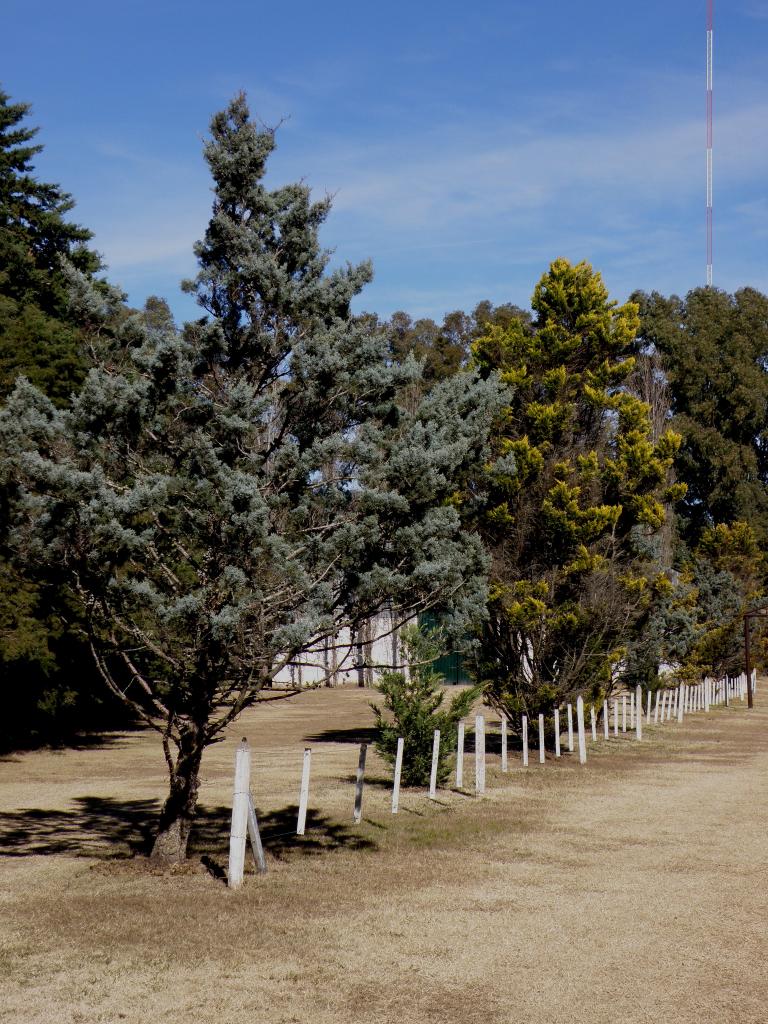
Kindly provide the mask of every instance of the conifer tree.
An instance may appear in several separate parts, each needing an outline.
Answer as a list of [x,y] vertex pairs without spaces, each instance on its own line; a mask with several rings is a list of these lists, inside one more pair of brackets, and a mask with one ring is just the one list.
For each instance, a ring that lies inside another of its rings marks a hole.
[[[368,263],[330,271],[317,234],[331,204],[313,203],[303,183],[269,190],[262,181],[275,136],[253,125],[243,95],[213,119],[204,153],[215,182],[213,216],[196,250],[201,270],[187,286],[206,312],[179,336],[163,316],[125,319],[69,407],[59,411],[27,382],[19,382],[0,420],[0,440],[13,493],[15,544],[30,560],[63,563],[70,591],[84,610],[88,642],[105,683],[160,735],[171,781],[152,855],[167,861],[183,860],[195,811],[202,754],[243,710],[258,701],[277,673],[310,645],[356,625],[389,602],[408,613],[438,605],[456,625],[480,614],[484,598],[484,556],[480,542],[460,530],[460,516],[451,503],[456,477],[484,454],[489,424],[500,402],[494,376],[444,383],[407,414],[395,397],[417,372],[414,361],[387,366],[381,333],[350,314],[350,302],[372,275]],[[112,319],[119,296],[94,289],[80,276],[74,302],[92,324]]]
[[739,289],[733,296],[711,287],[692,290],[685,299],[640,293],[632,297],[639,303],[641,320],[637,344],[661,354],[668,381],[675,427],[683,439],[675,467],[678,479],[688,487],[678,506],[683,536],[694,548],[705,531],[719,524],[749,523],[761,543],[768,541],[768,297],[751,288]]
[[61,404],[84,377],[85,363],[80,330],[70,316],[66,283],[60,264],[62,257],[83,273],[92,274],[100,268],[99,256],[88,247],[92,232],[66,219],[75,204],[72,197],[55,184],[39,181],[34,175],[33,161],[43,147],[32,142],[38,130],[23,124],[30,108],[26,103],[12,103],[9,96],[0,89],[0,395],[8,393],[16,377],[23,374]]
[[679,439],[668,431],[653,439],[648,407],[625,387],[635,362],[627,353],[637,330],[637,307],[630,303],[620,306],[610,300],[600,276],[585,262],[574,266],[559,258],[536,286],[532,303],[535,316],[532,328],[514,317],[506,326],[494,326],[472,346],[475,362],[485,373],[499,372],[512,396],[494,424],[494,456],[465,495],[465,514],[487,543],[491,556],[489,616],[482,632],[478,670],[489,701],[516,723],[522,715],[551,714],[552,705],[581,690],[597,701],[610,687],[640,612],[653,599],[654,589],[669,586],[664,576],[653,572],[651,541],[664,522],[664,501],[671,499],[666,479]]

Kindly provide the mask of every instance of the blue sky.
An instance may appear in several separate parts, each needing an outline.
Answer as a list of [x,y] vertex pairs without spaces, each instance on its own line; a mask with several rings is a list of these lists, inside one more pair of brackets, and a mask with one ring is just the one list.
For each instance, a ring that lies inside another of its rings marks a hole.
[[[92,229],[114,279],[137,305],[152,293],[165,295],[180,320],[197,314],[191,299],[179,293],[178,281],[196,271],[191,245],[204,231],[212,198],[200,148],[211,114],[244,88],[254,114],[271,125],[284,118],[268,177],[275,184],[303,177],[317,192],[336,196],[322,239],[340,262],[372,258],[376,277],[356,306],[386,315],[397,309],[437,317],[485,298],[527,305],[535,282],[552,258],[587,259],[602,273],[613,296],[624,299],[635,287],[682,293],[704,281],[705,3],[649,0],[642,5],[606,0],[562,3],[468,2],[305,3],[125,1],[118,5],[75,0],[70,3],[5,0],[0,51],[0,85],[16,99],[30,101],[45,150],[37,162],[40,176],[60,183],[77,198],[76,219]],[[747,283],[768,292],[768,0],[735,0],[715,7],[715,284],[730,291]]]

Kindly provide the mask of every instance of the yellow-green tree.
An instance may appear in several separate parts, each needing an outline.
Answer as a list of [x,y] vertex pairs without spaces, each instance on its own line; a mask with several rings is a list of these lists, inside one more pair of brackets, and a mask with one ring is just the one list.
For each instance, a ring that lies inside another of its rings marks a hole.
[[538,283],[533,296],[533,331],[514,319],[505,326],[494,326],[472,346],[474,362],[486,373],[498,372],[509,388],[509,402],[494,424],[495,454],[461,497],[469,523],[481,534],[491,554],[491,594],[476,665],[489,701],[515,722],[521,713],[551,712],[552,704],[578,691],[599,700],[615,678],[644,607],[669,585],[654,558],[654,547],[665,517],[665,505],[677,495],[668,485],[670,467],[679,443],[678,435],[666,430],[654,441],[648,407],[625,386],[635,362],[627,353],[638,330],[638,306],[611,301],[601,277],[587,264],[557,259]]

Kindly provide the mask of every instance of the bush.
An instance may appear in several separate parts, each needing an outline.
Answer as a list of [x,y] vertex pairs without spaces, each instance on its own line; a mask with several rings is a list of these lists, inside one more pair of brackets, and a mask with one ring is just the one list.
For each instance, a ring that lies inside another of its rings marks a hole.
[[423,786],[429,783],[431,769],[434,729],[440,729],[440,748],[437,777],[439,782],[444,782],[450,773],[457,739],[457,723],[468,714],[480,694],[480,687],[474,687],[456,694],[451,700],[447,708],[443,709],[445,696],[441,689],[443,677],[432,668],[432,662],[440,655],[442,638],[439,631],[424,632],[414,625],[401,631],[401,644],[409,672],[384,672],[376,688],[384,695],[384,706],[389,716],[379,707],[372,704],[377,730],[376,749],[390,764],[395,762],[398,737],[404,738],[404,748],[401,781],[404,786]]

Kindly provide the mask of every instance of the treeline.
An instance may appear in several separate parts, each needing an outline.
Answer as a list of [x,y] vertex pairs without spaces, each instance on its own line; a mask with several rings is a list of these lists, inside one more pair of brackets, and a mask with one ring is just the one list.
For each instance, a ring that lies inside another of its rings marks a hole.
[[317,238],[331,201],[313,202],[303,183],[267,190],[262,177],[276,138],[253,123],[243,96],[214,117],[204,153],[216,187],[211,221],[196,248],[198,275],[182,285],[200,303],[201,317],[178,328],[162,298],[134,311],[106,280],[88,231],[70,222],[71,196],[34,176],[34,130],[25,126],[27,108],[0,93],[0,503],[0,659],[5,696],[3,743],[51,742],[122,713],[161,732],[171,780],[156,850],[172,858],[185,848],[202,752],[243,709],[256,701],[285,661],[344,627],[354,628],[382,606],[437,614],[449,642],[462,644],[486,699],[516,723],[577,692],[598,701],[621,681],[654,687],[662,665],[689,679],[739,668],[742,614],[762,602],[765,585],[768,298],[753,290],[695,289],[684,299],[639,293],[618,305],[591,266],[556,259],[535,287],[530,310],[484,302],[436,322],[399,312],[386,321],[349,309],[373,273],[368,263],[332,271]]

